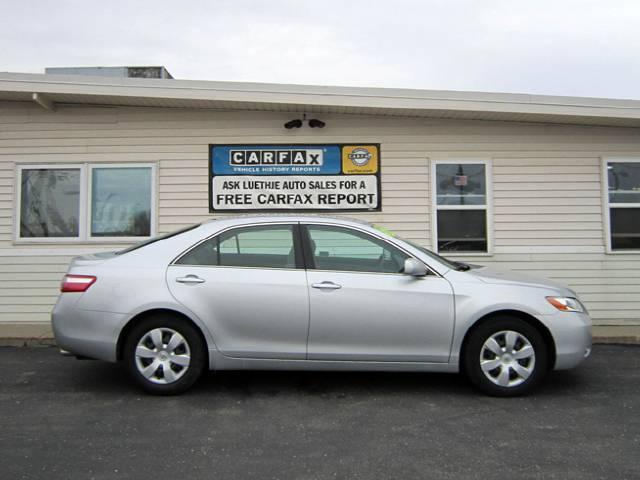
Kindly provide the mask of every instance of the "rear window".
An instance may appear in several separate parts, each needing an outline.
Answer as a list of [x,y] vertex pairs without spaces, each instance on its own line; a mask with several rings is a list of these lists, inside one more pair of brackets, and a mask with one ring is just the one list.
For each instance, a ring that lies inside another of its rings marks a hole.
[[202,224],[195,224],[172,232],[156,236],[147,240],[137,243],[129,247],[124,249],[117,252],[116,251],[117,255],[122,255],[141,248],[156,242],[170,238],[192,230],[200,226]]

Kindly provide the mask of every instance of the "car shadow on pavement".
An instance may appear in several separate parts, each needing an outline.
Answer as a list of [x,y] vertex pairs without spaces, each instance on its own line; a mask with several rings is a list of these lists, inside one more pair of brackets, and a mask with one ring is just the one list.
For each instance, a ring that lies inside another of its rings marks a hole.
[[[471,396],[480,395],[461,374],[387,372],[261,371],[226,371],[222,372],[206,372],[196,385],[184,395],[191,396],[223,395],[235,398],[244,398],[264,396],[270,397],[279,395],[290,396],[339,398],[365,395],[369,396],[426,395],[437,397],[454,395]],[[130,379],[123,366],[95,361],[78,361],[64,382],[71,390],[113,395],[145,395],[138,386]],[[591,378],[577,371],[550,372],[544,383],[534,392],[534,396],[555,396],[572,392],[589,390]]]
[[228,371],[215,373],[211,372],[204,376],[197,389],[201,393],[224,391],[231,394],[264,395],[293,394],[311,396],[341,396],[354,395],[423,394],[428,392],[439,393],[467,393],[471,390],[463,377],[459,375],[425,373],[379,372],[275,371]]
[[[231,372],[207,373],[193,391],[197,394],[214,394],[221,391],[237,395],[269,395],[290,394],[337,397],[364,395],[389,396],[402,395],[416,395],[437,397],[455,395],[470,396],[485,396],[474,389],[463,374],[386,372],[288,372],[237,371]],[[588,378],[569,371],[550,372],[544,383],[532,394],[536,396],[559,395],[571,391],[588,389]]]
[[[206,372],[195,386],[185,394],[187,398],[221,394],[237,398],[243,397],[289,395],[326,397],[362,396],[429,395],[435,397],[456,395],[471,396],[480,395],[461,374],[428,373],[420,372],[346,372],[304,371],[224,371],[220,372]],[[42,374],[52,390],[112,396],[139,396],[145,394],[130,378],[122,365],[97,361],[55,357],[55,367],[47,362],[41,363],[43,371],[39,371],[38,362],[31,364],[28,371],[19,372],[13,383],[19,388],[28,390],[43,387],[37,384],[43,379]],[[570,393],[584,393],[594,389],[595,380],[587,367],[569,371],[552,371],[533,395],[537,396],[560,395]],[[56,368],[51,372],[47,372],[48,368]]]
[[[341,396],[361,394],[378,395],[395,394],[454,393],[467,394],[475,392],[462,375],[450,374],[388,372],[266,371],[224,371],[220,372],[205,372],[200,380],[184,395],[192,396],[223,394],[234,397],[290,395],[317,396]],[[67,375],[58,379],[58,388],[76,391],[83,390],[88,393],[119,395],[125,394],[139,395],[143,392],[130,378],[122,365],[90,360],[78,361],[68,358]]]

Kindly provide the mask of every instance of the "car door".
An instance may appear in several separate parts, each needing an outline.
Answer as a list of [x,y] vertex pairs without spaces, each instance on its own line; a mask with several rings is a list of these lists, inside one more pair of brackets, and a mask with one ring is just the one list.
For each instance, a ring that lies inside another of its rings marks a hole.
[[305,359],[308,328],[308,297],[305,272],[303,268],[299,243],[298,224],[276,223],[237,227],[223,232],[198,244],[181,256],[168,268],[167,279],[170,290],[176,299],[197,315],[208,327],[219,350],[226,356],[248,358]]
[[453,291],[448,281],[434,273],[423,277],[413,277],[401,273],[405,259],[411,256],[383,239],[350,227],[319,224],[305,224],[303,228],[310,303],[310,325],[308,347],[308,358],[314,360],[378,361],[399,362],[448,362],[454,326]]

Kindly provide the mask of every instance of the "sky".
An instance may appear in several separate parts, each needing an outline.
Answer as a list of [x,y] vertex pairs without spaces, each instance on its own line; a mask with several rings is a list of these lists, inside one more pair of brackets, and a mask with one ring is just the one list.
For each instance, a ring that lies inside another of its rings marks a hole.
[[190,1],[146,0],[56,1],[0,0],[0,71],[43,73],[44,67],[73,66],[165,65],[175,78],[181,79],[481,91],[640,99],[640,1],[636,0],[305,0],[230,0]]

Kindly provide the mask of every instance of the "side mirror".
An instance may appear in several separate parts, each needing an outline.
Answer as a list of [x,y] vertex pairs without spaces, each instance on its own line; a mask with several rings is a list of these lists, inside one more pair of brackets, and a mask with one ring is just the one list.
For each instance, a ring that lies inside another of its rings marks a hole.
[[413,258],[407,258],[404,262],[403,274],[410,275],[416,277],[422,277],[428,275],[428,270],[426,266],[421,262]]

